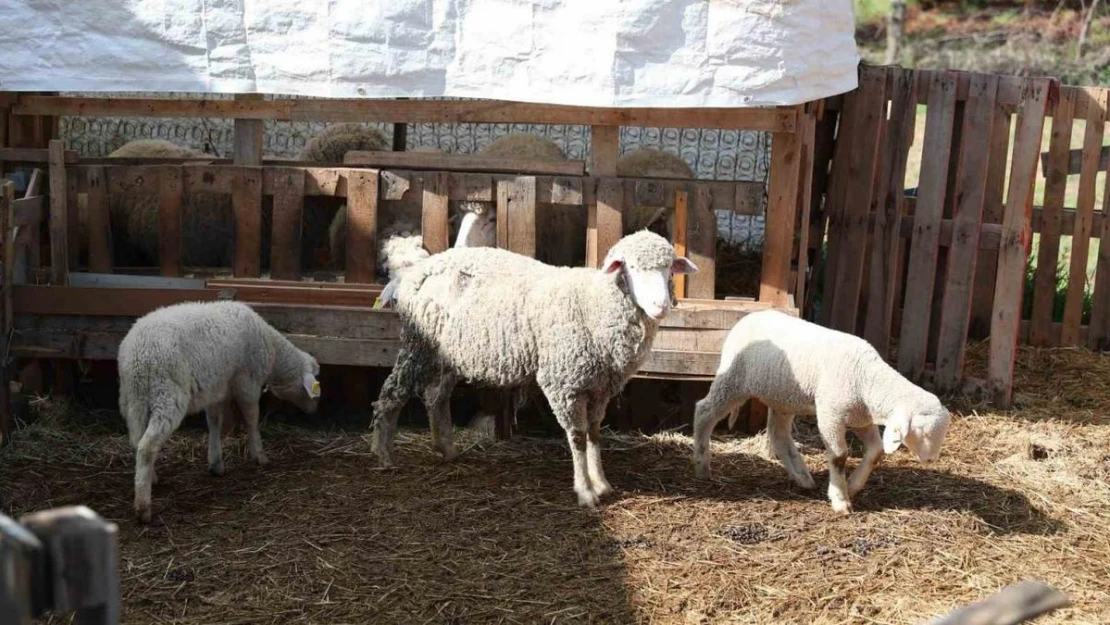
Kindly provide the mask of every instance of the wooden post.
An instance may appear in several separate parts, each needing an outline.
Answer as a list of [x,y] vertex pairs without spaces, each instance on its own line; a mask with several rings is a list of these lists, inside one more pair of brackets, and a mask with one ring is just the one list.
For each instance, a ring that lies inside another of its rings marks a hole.
[[617,177],[617,162],[619,158],[619,148],[620,126],[603,126],[593,125],[591,129],[591,175],[595,177]]
[[6,446],[10,440],[11,430],[11,407],[9,383],[10,375],[7,358],[9,337],[12,324],[12,282],[14,274],[14,241],[13,237],[14,211],[14,183],[3,180],[0,184],[0,233],[3,237],[3,271],[2,296],[3,302],[0,319],[0,374],[0,447]]
[[164,166],[159,168],[159,202],[158,207],[160,236],[158,250],[160,274],[167,277],[180,277],[183,273],[183,235],[182,222],[184,198],[183,171],[182,166]]
[[[234,119],[234,165],[257,166],[262,165],[263,155],[264,121],[260,119]],[[263,94],[239,94],[235,96],[235,101],[260,101],[264,99]]]
[[[675,191],[675,219],[674,248],[676,256],[687,256],[688,222],[688,194],[686,190]],[[673,276],[675,297],[684,300],[687,296],[687,277],[684,273]]]
[[89,271],[99,273],[112,273],[110,216],[106,190],[106,178],[103,166],[94,166],[87,169],[87,200],[89,251]]
[[346,175],[348,180],[348,200],[345,281],[352,283],[372,283],[375,277],[377,228],[377,215],[379,203],[379,170],[348,170]]
[[46,597],[46,605],[56,613],[75,611],[77,625],[118,625],[120,618],[117,525],[105,521],[91,510],[83,506],[58,508],[21,517],[20,523],[41,541],[46,558],[45,585],[49,590]]
[[801,178],[800,165],[800,138],[795,132],[777,132],[772,135],[772,156],[765,224],[759,301],[771,303],[774,307],[788,307],[790,298],[790,267],[797,198],[797,186]]
[[302,169],[291,168],[277,170],[274,179],[273,211],[271,245],[271,278],[281,280],[301,280],[301,262],[305,175]]
[[68,218],[67,203],[68,189],[64,159],[64,143],[59,140],[52,140],[49,145],[49,166],[50,206],[49,223],[51,258],[51,283],[57,286],[65,286],[68,282],[68,270],[69,266],[67,240],[68,230]]
[[[502,215],[508,215],[507,248],[511,251],[532,258],[536,257],[537,248],[536,239],[536,197],[537,193],[536,178],[531,176],[523,176],[499,184],[498,203],[498,221]],[[499,191],[502,185],[507,185],[507,193],[503,194]],[[507,203],[502,207],[502,201]]]
[[715,295],[717,224],[716,216],[712,209],[712,197],[708,187],[700,185],[695,189],[693,206],[687,215],[687,250],[685,255],[699,267],[698,273],[688,276],[686,296],[692,299],[714,299]]
[[610,249],[621,237],[623,225],[624,192],[622,182],[614,178],[597,178],[597,188],[592,197],[588,198],[587,211],[587,265],[596,268],[600,267]]
[[444,251],[450,247],[448,219],[449,199],[448,193],[449,179],[447,172],[436,172],[424,176],[424,182],[422,192],[422,224],[421,228],[423,245],[429,253],[434,254]]
[[[1064,87],[1053,111],[1047,162],[1044,167],[1045,184],[1040,235],[1032,295],[1033,301],[1028,341],[1032,346],[1045,347],[1053,345],[1053,310],[1056,298],[1056,282],[1066,189],[1068,180],[1070,143],[1074,124],[1073,120],[1075,99],[1080,90]],[[993,292],[993,280],[990,285]]]
[[261,232],[262,172],[260,168],[240,167],[232,174],[232,200],[235,219],[235,243],[233,272],[236,277],[261,277]]
[[5,515],[0,514],[0,623],[15,625],[30,625],[39,611],[36,596],[42,585],[40,560],[42,556],[43,548],[41,541],[26,529]]

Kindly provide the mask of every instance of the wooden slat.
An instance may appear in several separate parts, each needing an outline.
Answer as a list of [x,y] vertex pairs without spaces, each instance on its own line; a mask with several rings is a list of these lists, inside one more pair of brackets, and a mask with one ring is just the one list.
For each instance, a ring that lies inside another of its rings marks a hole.
[[[0,346],[5,349],[0,354],[6,353],[7,338],[13,322],[12,290],[15,260],[15,243],[12,234],[15,217],[14,204],[14,184],[9,181],[0,186],[0,232],[5,233],[2,240],[3,268],[3,279],[0,288],[0,298],[2,302],[0,324]],[[0,404],[0,416],[6,419],[9,415],[10,407],[5,396],[4,403]],[[7,364],[6,359],[0,363],[0,372],[5,373],[0,379],[0,383],[7,384]],[[6,435],[9,431],[6,424],[0,424],[0,432]]]
[[1012,399],[1013,387],[1013,373],[1016,357],[1018,332],[1020,327],[1025,264],[1028,255],[1031,236],[1029,228],[1033,186],[1046,109],[1056,89],[1056,83],[1049,79],[1030,79],[1025,81],[1026,98],[1019,111],[1011,167],[1010,179],[1003,220],[1003,234],[1000,248],[990,340],[990,351],[988,365],[988,382],[995,403],[1008,407]]
[[862,67],[855,105],[860,107],[853,130],[851,151],[848,166],[848,201],[844,210],[845,225],[840,235],[847,238],[837,265],[837,271],[830,285],[833,293],[831,327],[846,332],[854,333],[857,325],[866,247],[867,221],[874,194],[879,151],[882,144],[886,113],[886,73],[884,68]]
[[712,377],[719,364],[721,354],[712,351],[698,352],[687,350],[677,351],[653,350],[647,360],[639,369],[637,373],[648,373]]
[[1056,271],[1059,255],[1063,208],[1068,175],[1066,161],[1071,139],[1073,124],[1074,90],[1063,89],[1052,116],[1052,128],[1050,138],[1044,197],[1044,205],[1041,215],[1039,247],[1035,270],[1030,337],[1031,344],[1044,347],[1049,339],[1056,289]]
[[303,171],[291,168],[278,172],[275,178],[275,192],[274,196],[271,244],[271,274],[273,278],[284,280],[297,280],[301,278],[302,257],[301,259],[305,177]]
[[501,249],[508,249],[509,243],[509,220],[508,207],[510,202],[511,186],[511,182],[506,180],[497,180],[495,184],[495,217],[496,237],[497,247]]
[[372,283],[375,278],[378,218],[378,170],[351,170],[347,172],[348,184],[348,200],[345,281],[356,283]]
[[[21,163],[50,163],[49,149],[0,147],[0,162]],[[65,163],[73,163],[78,162],[78,155],[76,151],[70,150],[63,150],[63,159]]]
[[826,284],[822,297],[823,301],[820,312],[820,323],[826,326],[831,325],[835,294],[829,286],[835,280],[839,260],[844,241],[842,212],[847,199],[848,173],[849,160],[852,148],[853,125],[858,108],[855,104],[856,90],[844,95],[844,107],[839,116],[829,182],[824,211],[828,227],[826,254],[823,270]]
[[444,251],[450,247],[448,220],[449,201],[448,196],[449,179],[445,172],[433,172],[424,177],[422,204],[422,224],[421,228],[423,244],[430,254],[434,254]]
[[100,273],[110,273],[112,269],[110,217],[106,191],[106,179],[102,167],[90,167],[86,172],[88,226],[89,248],[89,271]]
[[591,127],[591,164],[590,171],[592,176],[599,177],[617,177],[617,164],[619,157],[619,146],[620,128],[615,126],[596,125]]
[[465,154],[446,154],[415,152],[369,151],[349,151],[344,155],[343,165],[368,166],[381,169],[390,168],[418,169],[444,171],[483,172],[497,172],[513,174],[580,176],[585,175],[585,163],[581,161],[552,162],[493,157]]
[[741,129],[776,132],[793,132],[795,128],[795,109],[791,107],[767,108],[609,108],[520,103],[488,100],[438,101],[401,101],[378,99],[287,99],[258,101],[136,98],[98,98],[22,95],[12,112],[16,115],[153,117],[190,117],[282,120],[287,121],[419,123],[479,123],[628,126]]
[[687,276],[686,298],[713,299],[715,295],[717,224],[716,216],[711,209],[711,199],[708,187],[697,187],[693,193],[694,201],[687,218],[687,257],[697,265],[700,270],[695,274]]
[[622,237],[624,201],[624,192],[622,180],[614,178],[599,178],[595,197],[588,206],[587,260],[590,267],[600,267],[610,249]]
[[262,181],[261,170],[249,167],[235,169],[232,180],[232,200],[235,217],[235,236],[234,275],[238,277],[258,277],[261,273],[261,239]]
[[13,293],[14,314],[19,315],[45,315],[142,316],[159,307],[189,301],[215,301],[221,292],[214,289],[130,289],[83,287],[15,285]]
[[85,199],[79,192],[79,175],[67,173],[66,184],[66,196],[67,226],[66,238],[67,256],[69,264],[69,271],[77,271],[81,260],[80,233],[80,212]]
[[[676,257],[685,257],[688,253],[688,226],[689,222],[688,193],[684,191],[675,191],[675,231],[673,237],[674,248]],[[674,285],[675,297],[682,299],[687,298],[687,275],[683,274],[674,275]]]
[[972,297],[989,163],[999,80],[997,76],[977,73],[971,77],[970,92],[965,111],[965,128],[962,135],[960,164],[954,192],[957,203],[953,217],[953,241],[949,251],[945,292],[938,339],[935,382],[939,391],[946,392],[957,389],[962,377]]
[[54,140],[50,144],[49,182],[50,186],[50,208],[49,223],[51,258],[51,283],[57,285],[65,285],[69,266],[67,242],[68,226],[67,191],[67,180],[64,159],[63,141]]
[[37,195],[32,197],[26,197],[14,200],[13,205],[16,213],[14,226],[21,228],[32,226],[36,226],[41,223],[43,216],[43,207],[45,195]]
[[[1085,152],[1084,148],[1069,150],[1066,163],[1064,166],[1068,175],[1076,175],[1081,173],[1083,160]],[[1099,171],[1106,171],[1110,163],[1110,146],[1103,146],[1099,152],[1099,158],[1097,167]],[[1050,157],[1050,152],[1045,152],[1041,154],[1041,162],[1042,168],[1047,169],[1047,164]],[[1074,90],[1065,88],[1061,88],[1061,97],[1073,97]]]
[[864,336],[884,357],[889,354],[895,296],[899,289],[898,260],[902,247],[900,237],[905,196],[903,191],[908,155],[913,142],[916,122],[916,85],[912,70],[892,69],[890,78],[891,114],[884,135],[884,142],[880,158],[883,165],[879,185],[875,192],[876,218],[872,242],[868,304]]
[[1097,261],[1094,291],[1092,295],[1092,307],[1089,336],[1085,342],[1093,349],[1102,351],[1110,347],[1107,342],[1110,337],[1110,219],[1106,219],[1110,212],[1110,175],[1107,174],[1100,214],[1095,226],[1094,232],[1100,239]]
[[1087,102],[1084,142],[1084,160],[1079,182],[1075,227],[1072,232],[1071,258],[1063,318],[1062,342],[1066,346],[1079,344],[1079,328],[1081,324],[1087,278],[1087,267],[1093,220],[1098,164],[1098,156],[1103,136],[1104,122],[1107,106],[1107,90],[1098,90],[1097,99]]
[[898,369],[912,380],[919,379],[924,370],[939,245],[939,227],[943,212],[956,104],[956,76],[946,73],[936,73],[929,87],[929,95],[919,188],[914,217],[914,234],[910,244],[907,281],[904,308],[916,313],[903,316],[898,351]]
[[[1000,108],[996,112],[991,136],[992,141],[983,219],[985,227],[1001,224],[1007,169],[1012,115],[1007,111]],[[992,251],[981,247],[979,259],[976,268],[976,278],[973,298],[970,334],[977,339],[985,338],[989,332],[994,292],[994,283],[997,270],[997,247]]]
[[159,177],[159,202],[158,206],[160,239],[158,248],[161,276],[178,277],[183,274],[183,229],[182,225],[183,215],[184,193],[181,168],[176,166],[161,166]]
[[[799,215],[798,222],[797,281],[794,287],[795,302],[798,308],[803,308],[806,300],[807,269],[809,265],[809,243],[814,173],[814,162],[816,150],[816,112],[811,109],[811,105],[807,105],[806,113],[800,118],[797,131],[801,141],[800,156],[801,179],[798,186],[797,211]],[[812,104],[813,109],[818,107]]]
[[[248,166],[261,166],[263,157],[262,151],[264,140],[264,122],[260,119],[248,119],[238,118],[234,120],[233,135],[233,157],[235,165]],[[251,94],[236,94],[234,98],[236,102],[264,102],[263,94],[249,93]]]
[[[508,187],[508,204],[506,211],[508,218],[508,234],[507,249],[516,253],[535,258],[537,249],[536,240],[536,178],[529,176],[522,176],[515,179]],[[499,205],[498,209],[499,217],[503,210]]]
[[769,302],[778,307],[789,307],[790,293],[790,269],[798,183],[800,179],[800,139],[795,133],[775,133],[772,138],[772,156],[768,195],[767,216],[765,222],[762,262],[762,275],[760,287],[759,300]]

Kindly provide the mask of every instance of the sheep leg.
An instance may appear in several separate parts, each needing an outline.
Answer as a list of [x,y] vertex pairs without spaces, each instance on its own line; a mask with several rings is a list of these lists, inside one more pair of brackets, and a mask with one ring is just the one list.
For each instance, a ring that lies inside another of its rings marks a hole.
[[605,399],[596,399],[589,404],[588,411],[587,464],[588,474],[594,491],[600,499],[614,490],[605,477],[601,462],[601,424],[604,418],[608,400],[607,396]]
[[445,461],[451,461],[458,455],[453,438],[453,427],[450,411],[450,398],[456,382],[450,375],[443,375],[438,383],[429,387],[423,393],[424,404],[428,415],[433,447],[438,450]]
[[206,419],[208,427],[208,461],[209,473],[214,476],[221,476],[225,475],[225,469],[222,454],[221,436],[223,424],[225,405],[221,402],[206,409]]
[[818,418],[819,430],[826,449],[829,465],[829,478],[828,497],[835,512],[842,514],[847,514],[851,512],[851,506],[846,477],[846,467],[849,451],[846,439],[846,429],[845,421],[838,413],[831,418]]
[[767,430],[768,438],[768,445],[796,484],[805,489],[812,489],[816,487],[815,482],[799,453],[792,437],[794,414],[781,414],[773,410],[769,410]]
[[587,451],[587,436],[588,424],[586,399],[572,395],[548,393],[545,389],[545,393],[559,423],[566,431],[573,461],[574,479],[574,488],[581,506],[594,508],[598,502],[598,496],[592,487],[588,470]]
[[236,401],[243,416],[248,436],[248,449],[250,457],[260,465],[266,465],[269,461],[263,449],[259,426],[259,411],[260,389],[244,389],[237,391]]
[[881,436],[877,425],[872,425],[867,427],[855,430],[857,435],[863,443],[865,448],[864,455],[860,463],[851,475],[849,481],[849,495],[854,498],[863,488],[872,471],[881,461],[884,455]]
[[161,447],[185,417],[183,408],[180,415],[164,412],[154,412],[137,446],[136,453],[135,491],[134,512],[141,523],[149,523],[151,519],[151,493],[155,470],[156,458]]
[[736,396],[726,390],[717,378],[712,384],[706,397],[696,402],[693,428],[695,473],[698,478],[708,477],[710,466],[709,445],[711,434],[718,423],[747,400],[748,396]]
[[376,454],[382,468],[393,467],[392,451],[400,413],[407,402],[414,395],[413,389],[416,385],[418,366],[415,355],[402,347],[395,366],[383,384],[379,397],[373,404],[374,419],[371,427],[372,431],[371,442],[372,451]]

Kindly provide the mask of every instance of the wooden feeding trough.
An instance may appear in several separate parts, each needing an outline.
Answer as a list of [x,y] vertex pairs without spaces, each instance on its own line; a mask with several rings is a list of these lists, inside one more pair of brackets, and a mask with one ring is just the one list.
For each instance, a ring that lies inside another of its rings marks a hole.
[[[803,299],[808,242],[809,194],[817,105],[756,109],[610,109],[473,101],[262,100],[255,97],[232,100],[118,99],[22,95],[7,97],[0,111],[0,127],[12,129],[0,150],[1,163],[36,163],[49,174],[49,202],[34,194],[17,207],[7,199],[7,230],[28,229],[5,248],[4,267],[26,266],[29,270],[4,281],[6,350],[15,359],[114,360],[118,344],[136,317],[175,302],[230,298],[250,303],[271,323],[325,365],[391,367],[397,354],[399,323],[395,312],[371,308],[383,285],[374,283],[378,206],[384,199],[418,204],[425,248],[434,253],[448,247],[448,206],[452,200],[485,201],[497,206],[497,246],[535,257],[537,208],[550,204],[575,206],[586,213],[586,264],[596,266],[622,234],[622,212],[637,203],[672,206],[678,216],[674,243],[703,270],[675,284],[680,303],[664,322],[641,377],[704,380],[712,378],[724,336],[735,322],[751,311],[774,308],[796,314],[795,302]],[[587,176],[584,162],[548,165],[421,153],[349,152],[346,163],[323,167],[261,159],[262,122],[267,119],[376,122],[409,123],[475,123],[590,124],[593,161]],[[759,183],[616,178],[620,125],[746,129],[772,132],[774,148],[768,188]],[[58,116],[235,117],[235,159],[129,161],[79,158],[54,138]],[[767,215],[759,296],[748,300],[717,299],[715,286],[716,211]],[[226,269],[183,267],[182,205],[190,194],[199,192],[230,195],[236,227],[234,262]],[[348,205],[347,255],[341,282],[312,281],[301,275],[300,238],[305,196],[342,197]],[[159,268],[128,269],[112,267],[108,202],[118,194],[147,194],[158,196],[160,235]],[[273,199],[271,274],[261,276],[262,198]],[[79,260],[78,202],[87,210],[87,263]],[[40,228],[50,248],[40,254],[36,239]]]

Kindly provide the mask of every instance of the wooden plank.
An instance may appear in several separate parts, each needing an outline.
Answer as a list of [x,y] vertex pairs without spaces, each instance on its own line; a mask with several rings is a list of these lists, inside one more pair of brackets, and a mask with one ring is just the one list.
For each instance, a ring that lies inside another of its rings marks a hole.
[[[0,162],[11,163],[50,163],[49,149],[4,147],[0,147]],[[66,163],[75,163],[79,160],[77,152],[72,150],[63,150],[63,161]]]
[[778,307],[790,307],[790,269],[798,183],[800,179],[800,139],[795,133],[775,133],[772,138],[772,156],[768,195],[767,215],[765,222],[762,261],[762,271],[759,300],[769,302]]
[[971,77],[970,92],[965,111],[965,128],[962,135],[960,164],[955,186],[956,207],[953,217],[953,241],[949,251],[945,292],[938,339],[935,381],[938,390],[943,393],[957,389],[962,378],[974,280],[992,140],[993,125],[999,82],[998,77],[986,74],[976,74]]
[[[1011,124],[1011,113],[1001,108],[996,112],[992,132],[992,142],[984,210],[984,227],[1001,224],[1003,203],[1007,171]],[[993,307],[994,283],[997,270],[997,247],[991,251],[981,247],[979,260],[976,267],[976,278],[972,309],[972,320],[968,335],[976,339],[985,338],[989,333],[991,313]]]
[[495,212],[496,242],[498,248],[503,249],[508,249],[509,243],[509,220],[508,207],[510,202],[511,184],[508,180],[498,180],[495,184]]
[[424,177],[422,204],[422,223],[421,228],[423,244],[430,254],[434,254],[444,251],[450,247],[450,241],[448,221],[449,200],[448,195],[449,181],[448,174],[444,172],[434,172]]
[[1041,216],[1040,240],[1034,280],[1030,341],[1034,346],[1046,346],[1049,337],[1056,290],[1056,271],[1059,255],[1062,220],[1067,182],[1066,160],[1071,140],[1075,90],[1063,89],[1052,116],[1052,127],[1049,144],[1049,159],[1046,166],[1044,200]]
[[[3,264],[3,280],[0,289],[2,296],[2,318],[0,318],[0,330],[3,334],[0,338],[0,344],[4,343],[13,321],[12,290],[16,250],[14,237],[11,235],[15,218],[14,203],[14,184],[9,181],[0,186],[0,232],[5,233],[2,242]],[[0,359],[0,370],[6,372],[7,363]],[[0,409],[6,415],[9,410],[9,406],[5,402]],[[0,385],[6,386],[8,378],[0,375]],[[5,352],[0,349],[0,358]]]
[[66,238],[67,256],[69,264],[69,271],[75,271],[79,268],[81,257],[80,224],[81,220],[80,215],[85,197],[78,193],[79,181],[79,175],[67,172],[66,185],[66,195],[67,227]]
[[300,280],[301,274],[302,260],[301,256],[305,177],[303,172],[292,167],[278,173],[274,178],[275,186],[271,242],[271,274],[273,278],[283,280]]
[[120,297],[122,291],[117,288],[91,288],[59,286],[13,285],[13,307],[15,315],[48,315],[52,314],[110,316],[141,316],[159,307],[189,301],[215,301],[221,292],[215,289],[128,289],[125,297]]
[[841,233],[847,239],[837,266],[837,272],[829,286],[834,294],[830,327],[846,332],[855,333],[858,319],[866,245],[858,243],[866,240],[868,216],[874,194],[879,151],[882,144],[886,113],[886,74],[884,68],[861,67],[858,92],[855,102],[860,109],[851,139],[853,143],[848,164],[848,192],[850,199],[844,208],[845,226]]
[[141,276],[121,274],[81,272],[70,276],[70,286],[75,287],[145,288],[196,289],[207,288],[204,279],[154,276]]
[[348,200],[345,281],[355,283],[373,283],[375,278],[378,222],[378,184],[379,176],[377,170],[349,170],[347,174],[348,182]]
[[1079,182],[1075,227],[1072,232],[1071,260],[1068,276],[1068,287],[1065,298],[1062,341],[1065,347],[1079,344],[1079,328],[1081,324],[1087,280],[1087,264],[1089,255],[1090,237],[1092,231],[1097,175],[1098,155],[1103,136],[1104,120],[1106,115],[1108,90],[1099,90],[1096,100],[1088,102],[1086,114],[1086,128],[1084,136],[1084,160]]
[[694,191],[694,204],[688,215],[687,242],[688,248],[685,255],[699,267],[698,273],[687,276],[686,297],[712,300],[715,296],[717,221],[716,216],[711,209],[711,197],[708,187],[697,187]]
[[1110,286],[1110,219],[1106,219],[1110,212],[1110,175],[1106,175],[1105,185],[1101,210],[1095,223],[1093,234],[1100,238],[1097,261],[1094,291],[1092,295],[1092,307],[1089,336],[1084,342],[1094,349],[1102,352],[1110,346]]
[[380,288],[369,290],[315,288],[307,284],[303,286],[277,286],[261,283],[253,286],[241,285],[221,285],[217,282],[209,281],[208,287],[221,286],[235,289],[235,300],[250,302],[281,304],[372,308],[375,301],[381,292]]
[[517,174],[575,176],[585,176],[585,162],[579,161],[551,162],[492,157],[466,154],[446,154],[415,152],[369,151],[350,151],[345,154],[343,164],[350,166],[368,166],[381,169],[394,168],[425,170],[472,172],[492,172]]
[[588,207],[587,227],[588,231],[587,260],[589,266],[599,268],[613,245],[622,237],[624,201],[624,192],[621,179],[613,178],[599,178],[595,197]]
[[859,110],[855,103],[858,91],[854,90],[844,96],[844,108],[839,117],[829,184],[825,206],[825,215],[828,225],[826,256],[824,267],[825,287],[823,293],[819,322],[827,327],[831,324],[836,294],[829,285],[834,282],[845,237],[843,236],[844,223],[842,215],[847,200],[848,168],[852,147],[853,127],[856,115]]
[[31,226],[40,224],[43,217],[43,212],[44,196],[40,195],[13,200],[13,206],[16,214],[15,219],[14,226],[20,228],[25,228]]
[[1005,406],[1011,404],[1013,389],[1013,370],[1016,359],[1018,331],[1020,327],[1025,265],[1031,241],[1029,224],[1035,173],[1047,106],[1055,94],[1057,83],[1049,79],[1027,79],[1024,86],[1026,97],[1019,111],[1011,165],[1011,173],[1003,220],[1003,234],[1000,246],[990,341],[988,368],[988,384],[995,403]]
[[795,301],[800,309],[804,306],[806,294],[807,272],[809,265],[809,245],[811,210],[816,144],[816,114],[808,104],[806,114],[801,117],[798,126],[798,131],[801,143],[800,154],[801,179],[798,186],[798,221],[797,282],[794,288]]
[[[675,219],[674,248],[676,257],[681,256],[687,256],[688,250],[688,226],[689,222],[688,195],[686,191],[675,191]],[[673,276],[675,297],[682,299],[687,298],[687,277],[684,273]]]
[[[1081,173],[1083,160],[1085,152],[1085,148],[1069,149],[1065,169],[1068,175],[1076,175]],[[1106,171],[1110,165],[1110,146],[1103,146],[1099,152],[1099,158],[1097,167],[1099,171]],[[1043,152],[1041,155],[1041,165],[1044,170],[1047,170],[1047,165],[1051,152]],[[1074,90],[1065,88],[1061,88],[1061,97],[1073,97]]]
[[536,177],[523,176],[515,179],[509,187],[507,213],[509,218],[508,229],[508,249],[531,258],[535,258],[537,249],[536,238]]
[[943,212],[956,104],[956,77],[948,73],[936,73],[930,85],[920,181],[914,217],[914,235],[910,243],[907,284],[904,305],[905,310],[920,311],[903,317],[898,350],[898,369],[912,380],[919,379],[924,371],[939,244],[939,227]]
[[86,172],[88,233],[89,241],[89,271],[100,273],[110,273],[112,269],[110,216],[106,191],[106,179],[104,174],[103,167],[90,167]]
[[12,111],[16,115],[140,117],[190,117],[282,120],[286,121],[420,123],[456,124],[461,123],[581,125],[741,129],[775,132],[794,132],[797,115],[793,107],[761,108],[611,108],[522,103],[487,100],[437,101],[400,101],[380,99],[288,99],[255,101],[191,99],[76,97],[22,95]]
[[869,293],[864,336],[885,358],[889,353],[895,298],[899,288],[897,271],[899,255],[902,249],[900,238],[905,195],[903,190],[909,151],[913,143],[916,121],[916,84],[912,70],[892,69],[890,78],[891,114],[884,133],[881,160],[885,165],[873,198],[876,203],[874,231],[871,244]]
[[592,176],[599,177],[617,177],[617,163],[619,159],[619,146],[620,130],[619,126],[596,125],[591,127],[591,164],[590,171]]
[[710,351],[720,353],[725,339],[729,331],[721,329],[712,330],[677,328],[660,328],[652,344],[653,349],[664,350],[677,350]]
[[50,207],[49,224],[51,259],[51,283],[57,285],[66,285],[69,264],[67,243],[68,225],[67,192],[67,179],[64,158],[63,142],[56,140],[50,143],[49,181],[50,185]]
[[[242,119],[238,118],[234,120],[233,137],[234,144],[233,149],[234,164],[243,166],[261,166],[263,157],[264,123],[262,119]],[[236,94],[234,98],[236,102],[263,102],[265,97],[261,94]]]
[[233,271],[236,277],[257,277],[261,275],[262,182],[261,169],[248,167],[242,167],[235,170],[232,180],[232,200],[235,217],[235,250]]
[[161,275],[168,277],[180,277],[183,273],[183,228],[182,224],[184,199],[184,189],[181,168],[176,166],[161,166],[159,177],[159,201],[158,205],[159,223],[159,239],[158,252]]
[[639,368],[638,373],[647,373],[712,377],[719,364],[720,356],[718,352],[673,351],[657,350],[653,349],[645,363]]

